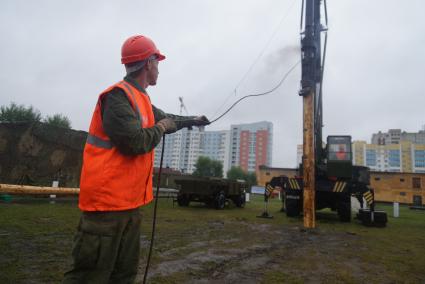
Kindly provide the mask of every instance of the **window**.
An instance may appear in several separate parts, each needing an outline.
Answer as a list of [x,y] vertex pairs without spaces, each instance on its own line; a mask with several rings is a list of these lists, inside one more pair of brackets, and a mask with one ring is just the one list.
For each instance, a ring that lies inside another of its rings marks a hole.
[[376,152],[376,151],[371,149],[367,149],[366,152],[366,166],[376,166],[377,161]]
[[406,196],[406,192],[400,192],[400,196]]
[[375,177],[375,181],[379,181],[380,179],[380,177]]
[[413,177],[412,180],[412,187],[416,189],[417,189],[421,188],[421,179],[418,177]]
[[268,176],[270,175],[270,172],[266,172],[265,175]]
[[328,139],[327,149],[328,151],[328,160],[330,160],[351,161],[351,138],[346,136],[329,136]]
[[404,182],[406,180],[404,178],[400,178],[400,182]]
[[389,166],[392,167],[400,167],[400,151],[398,150],[389,150],[388,155],[389,153]]
[[414,151],[415,156],[414,159],[415,167],[425,167],[425,150],[416,150]]

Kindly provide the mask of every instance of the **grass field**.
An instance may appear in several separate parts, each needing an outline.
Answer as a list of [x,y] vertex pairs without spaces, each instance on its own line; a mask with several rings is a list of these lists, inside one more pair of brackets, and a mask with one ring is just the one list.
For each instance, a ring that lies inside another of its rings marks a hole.
[[[317,230],[303,230],[302,219],[290,219],[280,212],[280,202],[273,199],[269,207],[273,219],[256,218],[263,210],[262,198],[256,196],[243,210],[230,204],[223,210],[218,211],[195,203],[185,208],[174,206],[171,199],[160,199],[154,252],[149,275],[149,283],[425,283],[425,211],[413,211],[402,205],[399,218],[392,218],[392,207],[388,205],[377,206],[388,212],[389,222],[387,228],[374,228],[364,227],[356,220],[350,223],[339,223],[334,212],[324,211],[318,213]],[[75,201],[59,202],[50,205],[46,199],[37,201],[0,203],[0,283],[58,283],[69,265],[73,238],[80,214]],[[143,218],[142,254],[138,282],[142,280],[151,228],[152,209],[151,205],[142,209]]]

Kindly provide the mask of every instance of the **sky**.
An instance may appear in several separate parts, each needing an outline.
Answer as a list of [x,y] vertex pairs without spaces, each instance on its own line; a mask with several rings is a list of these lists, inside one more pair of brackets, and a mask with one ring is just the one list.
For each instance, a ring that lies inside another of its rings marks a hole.
[[[8,105],[12,102],[35,107],[44,115],[63,114],[71,120],[74,129],[87,131],[98,95],[105,89],[124,77],[124,68],[120,62],[121,44],[131,35],[142,34],[152,38],[160,51],[168,57],[160,63],[158,84],[147,89],[154,105],[169,113],[179,113],[180,107],[178,97],[182,97],[190,115],[205,115],[211,120],[219,116],[235,101],[245,95],[260,93],[271,90],[300,58],[300,22],[301,0],[215,0],[85,1],[81,0],[67,1],[43,0],[36,1],[2,0],[0,12],[0,33],[2,40],[0,56],[0,105]],[[324,135],[351,135],[354,140],[370,140],[372,133],[397,128],[410,132],[418,132],[425,124],[425,98],[422,85],[425,78],[425,33],[422,19],[425,8],[425,0],[327,0],[328,40],[323,87]],[[268,121],[273,123],[273,167],[296,167],[297,144],[302,144],[302,98],[298,96],[301,69],[299,64],[277,90],[269,95],[243,101],[224,117],[205,130],[224,130],[235,124]]]

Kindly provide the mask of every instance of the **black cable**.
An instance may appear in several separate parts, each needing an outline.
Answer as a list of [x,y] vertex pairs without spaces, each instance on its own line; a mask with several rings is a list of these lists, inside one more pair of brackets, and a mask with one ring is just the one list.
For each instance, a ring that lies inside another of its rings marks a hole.
[[234,103],[233,103],[231,107],[226,110],[223,114],[216,118],[209,122],[212,123],[218,120],[228,113],[235,105],[246,98],[250,97],[254,97],[267,95],[273,92],[281,86],[286,79],[287,77],[295,68],[301,61],[300,59],[296,64],[291,67],[288,72],[285,73],[285,74],[279,83],[274,87],[268,91],[261,93],[248,95],[241,98]]
[[[165,133],[162,138],[162,146],[161,153],[160,164],[157,181],[157,187],[155,197],[156,195],[154,206],[154,211],[152,224],[152,228],[151,239],[148,256],[145,271],[143,280],[143,284],[147,283],[146,282],[153,248],[155,232],[156,225],[157,209],[161,177],[163,161],[163,157],[165,146]],[[228,109],[221,115],[209,123],[212,123],[218,120],[228,113],[234,106],[244,99],[250,97],[261,96],[266,95],[271,93],[280,87],[286,79],[287,77],[295,68],[301,61],[298,61],[295,65],[290,68],[285,74],[278,84],[270,90],[262,93],[249,95],[245,96],[238,100]],[[193,121],[191,120],[182,120],[178,122]]]
[[302,31],[303,25],[304,8],[304,4],[305,0],[302,0],[301,13],[300,29],[300,31]]
[[157,208],[159,196],[159,192],[160,186],[161,176],[163,161],[163,157],[165,146],[165,133],[162,138],[162,145],[161,154],[160,165],[157,180],[157,187],[155,196],[154,211],[152,224],[152,228],[151,239],[148,257],[143,280],[143,284],[145,284],[147,279],[148,271],[153,247],[155,232],[156,222]]
[[273,32],[266,43],[266,44],[260,52],[259,54],[239,81],[234,88],[234,89],[228,96],[222,104],[215,112],[213,115],[214,117],[218,111],[224,106],[233,94],[237,95],[236,94],[237,90],[240,86],[245,80],[248,75],[252,70],[254,66],[258,63],[259,59],[261,58],[268,47],[276,35],[279,29],[283,23],[287,18],[291,12],[292,8],[296,2],[296,0],[294,0],[290,5],[288,9]]
[[327,2],[328,1],[324,0],[324,4],[325,18],[325,23],[327,27],[328,25],[328,21],[327,6]]

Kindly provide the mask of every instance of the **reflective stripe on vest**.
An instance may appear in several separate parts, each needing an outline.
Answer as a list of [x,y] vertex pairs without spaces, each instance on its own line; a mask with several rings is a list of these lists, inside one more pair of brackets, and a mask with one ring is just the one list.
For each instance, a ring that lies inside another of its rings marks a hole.
[[129,91],[132,97],[134,104],[134,105],[136,109],[136,114],[138,118],[140,121],[141,122],[142,122],[142,118],[139,108],[138,108],[134,94],[132,90],[127,84],[126,82],[123,82],[124,87]]
[[113,144],[112,143],[110,140],[105,140],[89,133],[87,137],[87,143],[97,147],[107,149],[111,149],[113,148]]

